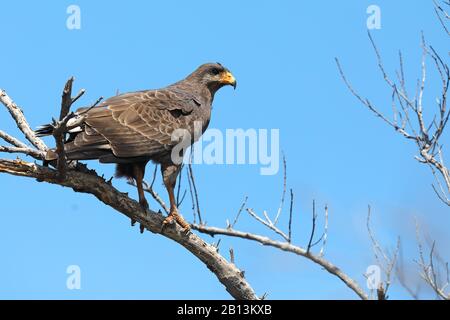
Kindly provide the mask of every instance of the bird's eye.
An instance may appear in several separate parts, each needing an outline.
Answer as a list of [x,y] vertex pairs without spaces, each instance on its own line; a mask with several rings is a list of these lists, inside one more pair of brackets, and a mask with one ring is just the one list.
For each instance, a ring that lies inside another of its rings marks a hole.
[[218,75],[220,73],[219,69],[215,68],[211,69],[211,74],[216,75]]

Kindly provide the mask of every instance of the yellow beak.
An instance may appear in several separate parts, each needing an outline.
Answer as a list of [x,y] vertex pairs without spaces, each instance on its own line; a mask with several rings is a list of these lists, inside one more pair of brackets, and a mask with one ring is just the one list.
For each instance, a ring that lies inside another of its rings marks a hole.
[[220,80],[221,82],[222,83],[226,85],[230,85],[234,87],[235,90],[237,84],[236,80],[232,74],[228,71],[224,71],[223,73],[222,71],[222,75]]

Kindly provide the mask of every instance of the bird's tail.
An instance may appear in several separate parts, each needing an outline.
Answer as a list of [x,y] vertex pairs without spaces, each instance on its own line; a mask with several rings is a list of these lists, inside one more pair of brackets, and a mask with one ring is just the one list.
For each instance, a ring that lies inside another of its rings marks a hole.
[[[35,130],[34,131],[37,137],[39,137],[48,136],[53,134],[54,127],[50,124],[45,124],[40,126]],[[57,160],[58,156],[54,149],[48,149],[45,155],[45,161],[50,161]]]
[[54,127],[50,124],[45,124],[40,126],[34,131],[36,134],[36,136],[40,137],[44,136],[48,136],[53,134]]

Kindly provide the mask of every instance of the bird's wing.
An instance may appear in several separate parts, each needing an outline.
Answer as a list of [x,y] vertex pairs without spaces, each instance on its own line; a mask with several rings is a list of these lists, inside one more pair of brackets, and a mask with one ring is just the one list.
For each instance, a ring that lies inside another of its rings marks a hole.
[[73,152],[94,152],[100,150],[110,149],[116,157],[129,157],[150,156],[169,149],[176,143],[172,141],[172,133],[175,129],[182,128],[188,129],[190,116],[195,107],[199,107],[199,101],[191,94],[171,89],[162,89],[129,93],[113,97],[108,99],[98,106],[89,110],[83,109],[78,110],[77,113],[81,114],[85,111],[84,119],[85,129],[77,135],[67,150],[69,154]]

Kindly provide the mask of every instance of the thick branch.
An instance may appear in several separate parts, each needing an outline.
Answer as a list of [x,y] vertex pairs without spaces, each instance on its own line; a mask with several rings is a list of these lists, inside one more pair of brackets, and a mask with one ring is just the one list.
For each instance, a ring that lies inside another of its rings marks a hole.
[[154,233],[160,234],[175,241],[187,249],[205,264],[217,277],[221,283],[225,286],[227,291],[236,299],[259,299],[243,276],[242,272],[235,266],[227,261],[217,252],[215,247],[207,243],[196,235],[191,233],[186,235],[181,227],[177,225],[170,227],[162,228],[164,218],[161,214],[153,212],[147,214],[138,203],[116,189],[92,171],[88,173],[72,170],[68,170],[64,180],[58,179],[58,172],[49,168],[19,160],[14,160],[0,159],[0,172],[1,172],[23,177],[34,178],[38,180],[71,188],[77,192],[88,193],[93,195],[104,203],[130,218],[138,222],[146,229]]

